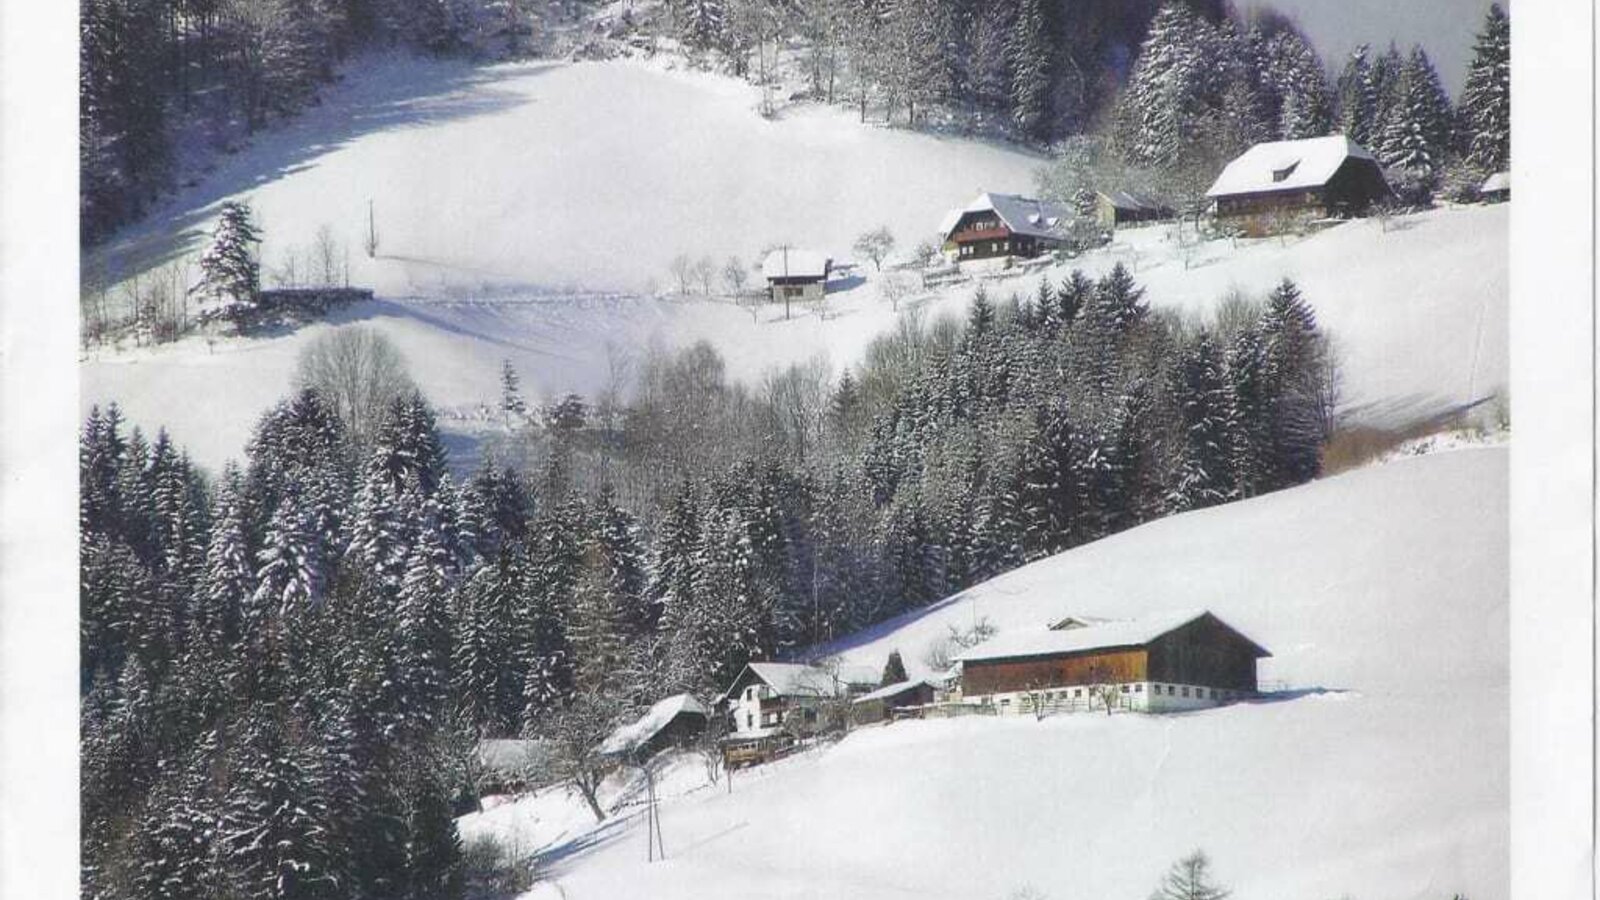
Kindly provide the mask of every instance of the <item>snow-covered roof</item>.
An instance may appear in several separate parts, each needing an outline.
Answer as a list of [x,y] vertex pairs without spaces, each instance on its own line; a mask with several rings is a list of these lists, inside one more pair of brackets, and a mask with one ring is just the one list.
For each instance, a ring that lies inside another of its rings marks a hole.
[[[750,662],[747,668],[769,686],[780,696],[827,696],[836,692],[835,676],[825,669],[807,664],[764,662]],[[864,666],[840,666],[837,674],[838,682],[850,686],[875,686],[880,679],[880,673]]]
[[1480,192],[1487,193],[1501,191],[1509,191],[1511,187],[1511,177],[1509,171],[1501,171],[1489,176],[1480,188]]
[[685,693],[672,696],[659,701],[637,720],[619,727],[601,744],[599,752],[606,755],[627,753],[643,745],[660,733],[674,718],[683,713],[710,716],[710,710],[692,695]]
[[993,211],[1012,233],[1047,238],[1060,238],[1073,217],[1073,212],[1067,205],[1053,201],[1024,197],[1019,195],[984,192],[964,207],[948,212],[941,224],[941,233],[948,237],[963,216],[972,212]]
[[475,750],[480,764],[489,771],[501,774],[516,774],[544,766],[552,753],[548,741],[528,739],[485,739],[478,742]]
[[[1021,630],[1003,633],[960,654],[956,659],[961,662],[1021,657],[1048,656],[1103,649],[1143,646],[1208,614],[1206,609],[1161,612],[1131,620],[1118,620],[1063,630],[1044,628]],[[1269,654],[1257,645],[1263,655]]]
[[936,686],[935,680],[929,678],[902,681],[884,686],[854,699],[853,703],[861,703],[879,700],[894,696],[923,685]]
[[779,248],[767,254],[762,263],[762,274],[765,279],[788,278],[809,278],[826,279],[832,264],[831,258],[820,252],[792,248],[784,249]]
[[1328,182],[1349,157],[1375,161],[1375,157],[1366,149],[1343,135],[1332,135],[1324,137],[1263,143],[1254,146],[1228,164],[1207,192],[1208,197],[1303,189],[1322,186]]
[[1123,190],[1115,190],[1107,192],[1099,192],[1099,196],[1103,197],[1115,208],[1128,210],[1157,212],[1166,209],[1159,201],[1142,197]]

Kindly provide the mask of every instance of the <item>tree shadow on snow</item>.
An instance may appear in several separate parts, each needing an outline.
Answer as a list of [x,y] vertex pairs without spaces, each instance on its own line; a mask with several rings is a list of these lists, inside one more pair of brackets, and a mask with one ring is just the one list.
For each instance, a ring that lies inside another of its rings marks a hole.
[[533,861],[538,871],[546,872],[615,842],[631,830],[633,820],[645,814],[641,811],[625,816],[613,816],[593,829],[566,840],[559,840],[533,853]]
[[[202,247],[208,235],[202,228],[221,201],[312,167],[317,160],[375,132],[424,127],[504,111],[532,101],[527,96],[496,86],[496,82],[550,72],[556,64],[508,67],[423,59],[397,55],[376,61],[345,93],[255,134],[250,145],[234,153],[220,153],[213,170],[202,176],[197,184],[167,197],[151,213],[102,245],[84,251],[80,269],[85,283],[113,284],[192,255]],[[351,211],[330,211],[329,219],[350,218]],[[273,223],[263,222],[269,241]]]

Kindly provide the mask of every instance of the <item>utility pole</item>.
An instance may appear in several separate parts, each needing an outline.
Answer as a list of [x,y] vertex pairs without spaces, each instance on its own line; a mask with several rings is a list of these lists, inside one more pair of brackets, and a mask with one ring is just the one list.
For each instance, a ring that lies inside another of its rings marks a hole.
[[785,320],[790,320],[790,306],[788,253],[789,247],[785,243],[782,247],[783,258],[784,286]]

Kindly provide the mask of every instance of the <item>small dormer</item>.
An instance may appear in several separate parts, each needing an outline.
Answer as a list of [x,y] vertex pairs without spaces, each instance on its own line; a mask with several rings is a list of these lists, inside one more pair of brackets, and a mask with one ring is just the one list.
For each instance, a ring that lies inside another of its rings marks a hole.
[[1089,617],[1077,616],[1069,616],[1051,625],[1049,629],[1057,631],[1065,631],[1088,627],[1105,621]]
[[1295,171],[1299,164],[1300,160],[1294,159],[1281,164],[1272,170],[1272,178],[1274,183],[1285,181]]

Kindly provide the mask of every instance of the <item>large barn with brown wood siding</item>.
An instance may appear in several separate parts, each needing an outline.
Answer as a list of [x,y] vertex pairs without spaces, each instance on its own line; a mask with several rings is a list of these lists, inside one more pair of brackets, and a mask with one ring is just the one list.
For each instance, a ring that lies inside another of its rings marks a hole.
[[995,704],[1001,712],[1067,711],[1110,708],[1159,712],[1206,707],[1253,695],[1257,689],[1256,661],[1271,653],[1207,610],[1157,614],[1130,621],[1066,620],[1054,627],[1004,633],[959,655],[960,688],[963,701]]

